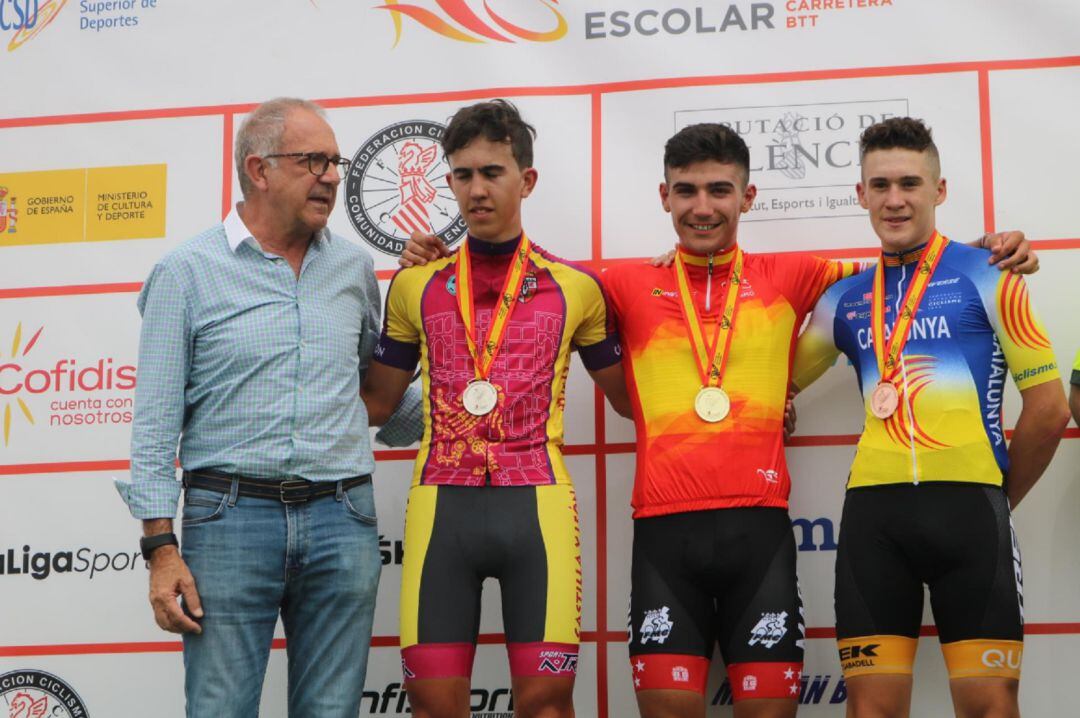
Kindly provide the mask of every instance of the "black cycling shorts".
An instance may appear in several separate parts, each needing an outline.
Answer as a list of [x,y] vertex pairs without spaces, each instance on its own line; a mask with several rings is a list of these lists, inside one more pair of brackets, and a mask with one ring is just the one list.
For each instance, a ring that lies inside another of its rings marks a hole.
[[848,677],[868,673],[911,673],[923,612],[924,584],[929,587],[931,606],[951,677],[982,676],[1018,677],[1022,650],[1023,628],[1021,560],[1006,496],[1000,487],[975,483],[929,482],[849,489],[844,504],[836,566],[835,599],[841,662]]
[[629,626],[631,666],[636,689],[684,689],[703,693],[714,644],[718,642],[736,701],[748,698],[797,698],[803,660],[804,618],[796,571],[796,549],[790,519],[785,509],[752,507],[708,510],[637,519],[634,528]]

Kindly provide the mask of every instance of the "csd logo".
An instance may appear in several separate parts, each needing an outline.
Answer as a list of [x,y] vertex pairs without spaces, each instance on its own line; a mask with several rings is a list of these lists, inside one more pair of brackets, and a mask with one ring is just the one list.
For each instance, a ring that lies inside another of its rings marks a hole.
[[984,666],[991,668],[1002,668],[1019,669],[1021,665],[1022,655],[1022,650],[1011,650],[1003,651],[999,649],[989,649],[983,652],[981,660]]

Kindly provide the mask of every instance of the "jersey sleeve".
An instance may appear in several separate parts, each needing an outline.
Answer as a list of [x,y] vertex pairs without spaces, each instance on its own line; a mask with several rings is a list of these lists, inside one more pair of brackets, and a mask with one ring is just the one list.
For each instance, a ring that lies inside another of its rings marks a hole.
[[1021,390],[1060,378],[1055,355],[1045,330],[1037,316],[1031,303],[1026,282],[1022,276],[1007,272],[1000,272],[993,268],[987,268],[977,284],[986,313],[1000,345],[1017,388]]
[[1070,383],[1075,386],[1080,386],[1080,351],[1078,351],[1073,365]]
[[373,360],[402,370],[413,371],[418,364],[420,339],[419,322],[420,293],[415,290],[418,284],[419,272],[403,269],[396,273],[388,290],[382,332],[374,351]]
[[578,290],[583,308],[583,318],[575,330],[572,339],[574,345],[578,350],[584,365],[588,370],[593,371],[612,366],[620,361],[621,355],[617,333],[615,329],[614,315],[599,278],[583,272],[578,283]]
[[864,262],[845,260],[832,260],[810,255],[774,255],[776,261],[784,263],[776,267],[773,275],[780,289],[791,303],[800,317],[809,312],[827,289],[837,282],[854,275],[867,266]]
[[840,352],[835,339],[835,322],[840,293],[838,290],[826,291],[817,302],[807,327],[798,340],[793,362],[792,381],[799,390],[803,390],[824,373],[835,361]]

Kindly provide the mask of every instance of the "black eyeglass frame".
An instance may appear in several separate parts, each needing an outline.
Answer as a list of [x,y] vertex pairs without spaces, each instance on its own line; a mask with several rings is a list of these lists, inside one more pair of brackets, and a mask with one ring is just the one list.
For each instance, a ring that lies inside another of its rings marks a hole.
[[[342,157],[332,158],[321,152],[293,152],[289,153],[275,153],[262,156],[263,159],[278,158],[306,158],[307,162],[308,171],[315,176],[321,176],[327,172],[331,164],[335,165],[341,174],[346,174],[351,164],[351,160]],[[321,171],[316,170],[321,166]]]

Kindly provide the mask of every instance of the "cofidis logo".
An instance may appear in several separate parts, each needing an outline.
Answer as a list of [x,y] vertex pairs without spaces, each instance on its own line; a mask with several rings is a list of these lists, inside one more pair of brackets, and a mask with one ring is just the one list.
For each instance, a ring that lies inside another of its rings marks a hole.
[[112,357],[98,357],[88,360],[69,357],[51,358],[39,347],[47,333],[44,325],[26,334],[20,321],[13,332],[9,356],[0,358],[0,423],[4,448],[8,447],[17,433],[16,426],[20,419],[30,426],[73,427],[131,423],[133,408],[132,393],[137,382],[135,365],[125,364]]
[[[491,6],[500,4],[486,0],[482,3],[483,13],[478,12],[464,0],[435,0],[435,8],[392,0],[388,0],[375,8],[391,14],[395,32],[395,47],[401,39],[405,17],[442,36],[460,42],[479,44],[493,42],[513,43],[518,41],[537,42],[553,42],[564,37],[568,30],[568,23],[557,7],[558,0],[534,0],[530,3],[503,0],[507,10],[500,12]],[[547,29],[533,27],[523,23],[534,22],[538,11],[549,16]]]
[[37,35],[52,22],[63,7],[67,4],[68,0],[0,0],[0,31],[13,33],[7,47],[8,51],[13,51]]

